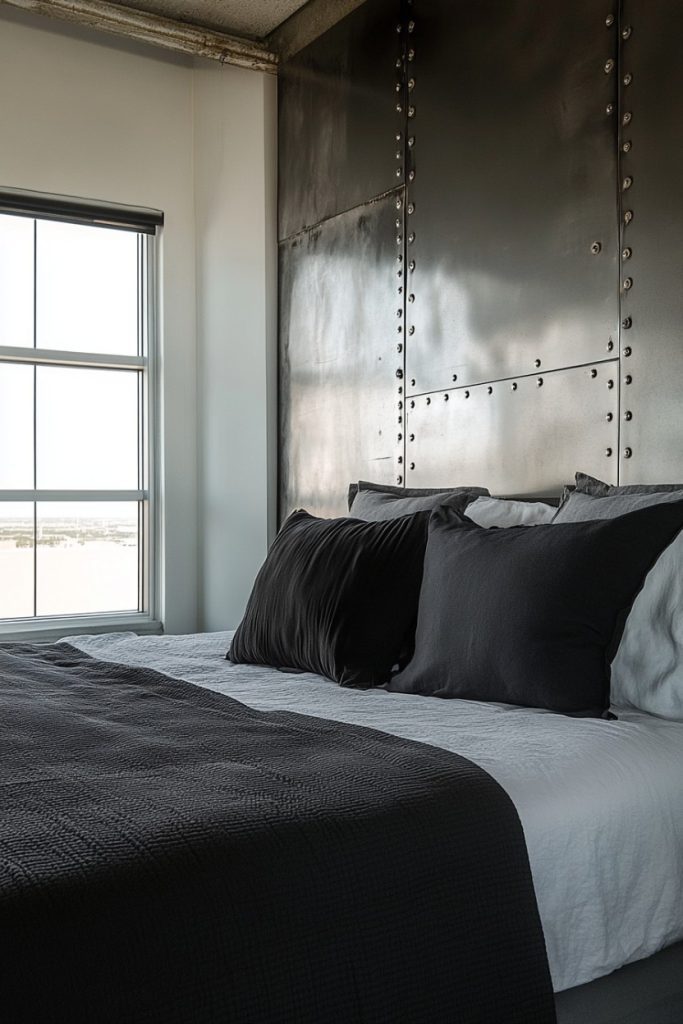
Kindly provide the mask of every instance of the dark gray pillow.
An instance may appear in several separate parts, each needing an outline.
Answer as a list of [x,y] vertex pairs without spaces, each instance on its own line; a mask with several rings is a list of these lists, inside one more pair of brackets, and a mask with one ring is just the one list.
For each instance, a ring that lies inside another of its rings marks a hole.
[[609,704],[610,664],[621,636],[624,620],[650,566],[683,527],[683,501],[659,504],[608,520],[500,529],[481,528],[451,509],[441,507],[431,514],[420,597],[414,658],[389,684],[390,691],[517,704],[564,712],[602,713]]
[[443,505],[464,510],[469,503],[479,496],[488,496],[488,489],[479,487],[459,487],[443,489],[430,488],[414,489],[375,484],[364,481],[349,486],[349,512],[353,517],[370,522],[385,521],[424,511],[430,511],[439,505]]

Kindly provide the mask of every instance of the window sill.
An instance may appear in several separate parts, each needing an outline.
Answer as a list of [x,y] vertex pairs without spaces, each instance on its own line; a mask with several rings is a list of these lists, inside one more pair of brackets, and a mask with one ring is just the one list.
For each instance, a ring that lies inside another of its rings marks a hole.
[[133,632],[139,635],[157,635],[163,633],[162,623],[144,615],[131,614],[118,616],[87,616],[35,619],[0,623],[0,642],[53,642],[76,635],[119,632]]

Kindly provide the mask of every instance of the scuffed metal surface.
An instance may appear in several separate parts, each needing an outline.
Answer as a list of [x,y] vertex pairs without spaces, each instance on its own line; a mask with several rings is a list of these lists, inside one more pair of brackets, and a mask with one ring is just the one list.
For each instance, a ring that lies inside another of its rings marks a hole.
[[[435,393],[409,400],[407,416],[407,486],[484,485],[498,495],[560,495],[564,484],[572,483],[577,468],[611,483],[617,483],[618,397],[618,359],[588,367],[561,370],[540,375]],[[615,387],[606,387],[610,379]]]
[[280,245],[280,346],[281,516],[300,506],[320,515],[345,514],[348,482],[365,478],[393,484],[396,473],[396,394],[395,315],[392,322],[394,282],[394,196],[389,197],[339,216]]
[[[407,228],[416,235],[408,256],[416,262],[409,286],[416,299],[408,308],[408,322],[416,329],[407,346],[408,392],[419,393],[450,386],[491,380],[606,358],[610,341],[617,351],[617,240],[615,208],[616,152],[614,142],[616,111],[608,117],[605,107],[616,98],[615,76],[604,73],[604,60],[616,47],[616,32],[607,31],[604,14],[592,0],[580,0],[561,7],[532,0],[480,0],[476,3],[422,0],[415,5],[415,29],[409,40],[416,56],[408,67],[415,84],[410,97],[416,111],[407,131],[416,140],[409,150],[416,180],[408,187],[415,209]],[[597,240],[599,253],[590,251]]]
[[399,47],[395,27],[400,9],[399,0],[376,0],[359,8],[281,67],[279,82],[280,240],[382,194],[396,184],[394,153],[394,65]]

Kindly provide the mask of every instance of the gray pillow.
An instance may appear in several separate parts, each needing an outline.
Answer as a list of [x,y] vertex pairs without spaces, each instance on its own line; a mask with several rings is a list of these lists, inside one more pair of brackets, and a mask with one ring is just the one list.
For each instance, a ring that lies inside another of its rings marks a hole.
[[475,498],[489,493],[486,488],[474,487],[459,487],[444,489],[427,488],[421,489],[402,488],[361,481],[357,484],[351,484],[349,488],[349,514],[355,518],[374,522],[383,521],[433,509],[441,505],[445,505],[462,510]]
[[575,477],[577,491],[599,497],[635,494],[657,494],[683,490],[683,484],[648,484],[626,485],[610,485],[587,474],[578,472]]
[[[665,718],[683,721],[683,533],[662,552],[645,579],[628,615],[618,650],[611,667],[611,687],[612,703],[617,707],[631,707]],[[553,524],[614,518],[648,506],[679,501],[683,498],[683,488],[671,489],[671,485],[664,485],[664,490],[609,487],[610,495],[601,497],[576,491],[568,497],[553,519]]]

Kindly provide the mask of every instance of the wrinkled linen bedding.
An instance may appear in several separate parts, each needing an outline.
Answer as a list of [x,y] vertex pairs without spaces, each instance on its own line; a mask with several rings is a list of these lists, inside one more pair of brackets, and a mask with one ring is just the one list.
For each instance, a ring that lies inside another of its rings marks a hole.
[[99,658],[148,667],[228,695],[258,710],[286,710],[371,728],[461,754],[486,770],[505,789],[515,805],[523,825],[555,992],[582,984],[649,955],[683,937],[683,723],[662,720],[638,711],[622,711],[617,721],[572,718],[548,712],[503,705],[389,693],[381,689],[365,691],[346,690],[324,678],[308,674],[289,675],[264,667],[231,664],[224,659],[231,635],[227,632],[173,637],[138,637],[128,633],[70,638],[69,642]]

